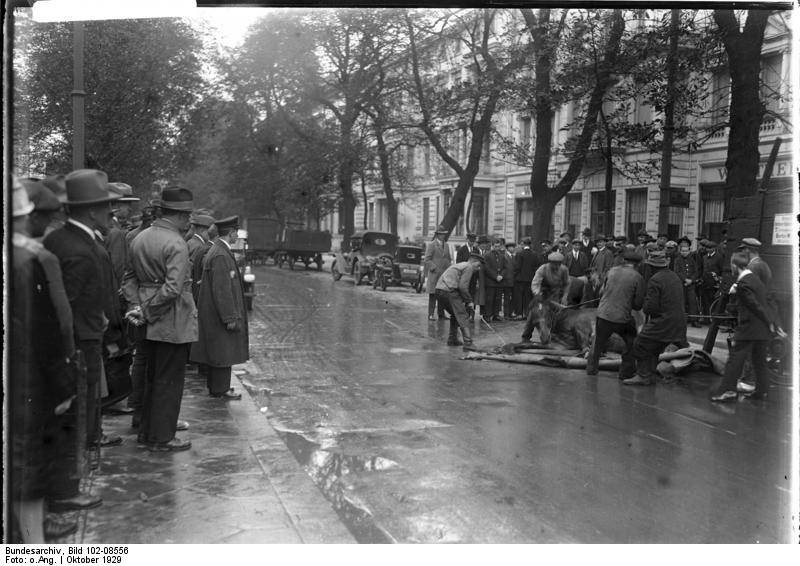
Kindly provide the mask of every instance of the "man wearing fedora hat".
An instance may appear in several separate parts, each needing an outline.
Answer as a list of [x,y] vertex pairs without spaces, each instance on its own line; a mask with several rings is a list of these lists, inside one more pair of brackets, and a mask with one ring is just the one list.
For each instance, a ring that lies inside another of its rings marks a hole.
[[460,263],[468,260],[470,253],[480,253],[479,247],[476,243],[477,235],[471,232],[467,233],[467,241],[465,244],[458,248],[456,256],[456,263]]
[[130,267],[126,271],[123,284],[124,295],[131,307],[126,316],[135,324],[145,325],[145,337],[142,345],[146,357],[145,376],[138,440],[153,452],[167,452],[189,450],[191,443],[174,436],[179,424],[178,420],[190,345],[198,338],[197,313],[191,290],[191,269],[187,244],[183,237],[193,209],[193,194],[183,187],[167,187],[162,192],[159,203],[161,217],[153,221],[152,225],[135,237],[131,245]]
[[450,255],[449,247],[444,243],[449,232],[440,224],[435,232],[434,239],[428,243],[425,249],[424,260],[424,264],[426,272],[426,288],[429,295],[428,312],[428,320],[436,320],[434,313],[435,308],[440,319],[445,318],[445,310],[443,305],[437,303],[435,291],[438,279],[447,267],[449,267],[452,261]]
[[231,369],[234,364],[243,363],[249,359],[249,343],[247,314],[245,306],[241,275],[231,248],[238,238],[238,215],[215,221],[219,234],[202,261],[202,273],[197,302],[199,334],[198,341],[193,344],[190,351],[190,360],[204,366],[210,396],[226,400],[241,400],[241,394],[235,392],[231,386]]
[[[102,342],[107,325],[114,285],[109,278],[111,266],[107,251],[97,242],[95,232],[107,230],[111,217],[111,204],[120,197],[109,189],[107,175],[99,170],[83,169],[71,172],[65,177],[67,195],[68,219],[65,226],[48,234],[43,241],[46,248],[59,258],[66,292],[70,300],[77,349],[84,353],[86,365],[86,378],[87,442],[90,446],[101,442],[99,411],[99,386],[102,370]],[[78,483],[79,478],[75,477],[52,486],[51,511],[64,511],[95,507],[101,504],[102,499],[80,494]],[[63,465],[69,469],[80,455],[65,451],[63,455]],[[67,413],[67,425],[77,427],[77,413],[73,416],[70,409]],[[76,434],[84,434],[76,429]]]
[[636,362],[636,375],[622,382],[626,385],[641,386],[654,385],[658,377],[656,369],[659,355],[673,342],[681,347],[688,346],[686,335],[686,319],[683,306],[684,300],[682,282],[676,273],[668,269],[668,261],[663,251],[656,250],[645,260],[652,268],[652,274],[646,286],[645,298],[642,310],[648,318],[633,345],[633,356]]

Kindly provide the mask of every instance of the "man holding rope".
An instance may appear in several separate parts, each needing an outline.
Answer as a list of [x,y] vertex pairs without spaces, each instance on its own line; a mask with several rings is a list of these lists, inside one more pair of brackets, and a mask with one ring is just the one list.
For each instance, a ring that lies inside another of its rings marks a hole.
[[522,341],[530,341],[534,326],[534,307],[544,301],[557,300],[563,305],[567,304],[569,289],[569,275],[567,267],[563,265],[564,257],[560,252],[552,252],[547,257],[548,262],[540,266],[535,273],[531,285],[531,290],[533,295],[522,337]]

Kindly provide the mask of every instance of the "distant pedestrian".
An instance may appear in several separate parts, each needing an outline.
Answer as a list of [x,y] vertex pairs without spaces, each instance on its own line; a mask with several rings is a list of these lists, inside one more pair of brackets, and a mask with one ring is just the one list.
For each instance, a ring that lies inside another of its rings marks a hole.
[[591,239],[592,232],[590,228],[586,227],[582,232],[580,240],[580,251],[584,252],[588,258],[592,258],[593,253],[597,252],[595,251],[596,242]]
[[[473,350],[472,327],[467,315],[471,307],[473,299],[469,291],[469,285],[475,271],[480,269],[484,262],[483,258],[480,254],[472,252],[467,261],[457,263],[447,268],[437,282],[436,294],[438,299],[450,315],[450,323],[448,345],[453,346],[463,345],[464,350]],[[459,341],[457,333],[460,328],[463,338],[463,342]]]
[[247,361],[249,357],[248,321],[241,275],[231,248],[238,239],[238,215],[216,221],[219,235],[203,259],[201,282],[198,297],[198,341],[191,346],[190,361],[205,365],[208,390],[212,397],[228,400],[239,400],[242,396],[231,387],[231,371],[233,365]]
[[519,301],[514,310],[521,319],[527,317],[532,295],[531,286],[531,282],[536,271],[543,263],[543,259],[540,253],[531,249],[531,237],[526,237],[522,239],[522,249],[514,256],[514,276],[515,290]]
[[504,242],[506,258],[503,274],[503,315],[506,320],[512,320],[516,318],[516,311],[514,310],[518,301],[514,296],[515,288],[513,263],[516,250],[516,243],[512,241]]
[[143,346],[146,358],[146,367],[143,400],[138,440],[153,452],[185,451],[191,447],[191,442],[179,439],[175,434],[179,428],[179,415],[190,344],[198,339],[197,312],[191,293],[191,266],[189,261],[187,244],[183,237],[193,208],[192,192],[182,187],[168,187],[163,190],[160,201],[161,217],[153,221],[152,225],[133,239],[131,247],[131,268],[126,271],[123,289],[131,308],[127,316],[133,323],[146,325],[146,334]]
[[435,232],[434,238],[426,247],[424,257],[424,264],[427,276],[426,288],[429,295],[428,310],[428,320],[436,320],[435,311],[440,319],[445,318],[445,308],[441,305],[437,305],[437,301],[435,292],[437,280],[448,266],[452,263],[449,248],[445,243],[448,232],[441,224]]
[[470,253],[479,253],[479,248],[476,242],[477,238],[476,234],[470,232],[467,235],[467,241],[465,244],[458,248],[456,256],[456,263],[467,261]]
[[597,251],[591,260],[590,267],[594,268],[601,283],[612,266],[614,259],[614,253],[607,245],[607,239],[603,234],[597,236],[595,243]]
[[574,239],[571,245],[571,249],[565,256],[565,264],[571,277],[582,277],[586,275],[586,270],[588,269],[590,260],[588,255],[582,250],[580,239]]
[[760,279],[747,267],[750,260],[747,255],[741,252],[735,252],[731,259],[731,267],[737,278],[729,291],[729,310],[737,315],[737,324],[735,328],[731,350],[723,378],[711,400],[717,402],[731,402],[737,399],[737,384],[747,359],[751,360],[755,376],[755,389],[749,397],[755,400],[762,400],[766,398],[769,386],[769,375],[766,363],[766,345],[777,329],[775,324],[766,307],[766,290]]
[[596,375],[598,371],[598,362],[611,335],[615,333],[623,339],[625,345],[619,372],[619,379],[623,380],[633,377],[635,372],[635,362],[633,356],[633,346],[637,333],[635,322],[632,315],[632,310],[641,310],[645,294],[644,280],[635,267],[639,260],[639,255],[631,250],[623,254],[624,264],[610,269],[605,279],[597,312],[595,337],[587,364],[587,375]]
[[502,296],[504,285],[504,274],[507,274],[507,256],[501,238],[495,238],[492,243],[492,248],[490,252],[484,256],[485,266],[484,264],[486,288],[486,314],[482,317],[487,321],[502,321],[501,314]]
[[675,343],[682,347],[689,346],[686,337],[686,320],[683,308],[683,289],[682,282],[676,273],[667,269],[668,262],[663,251],[655,251],[645,260],[654,270],[646,288],[645,298],[642,310],[648,318],[634,343],[633,353],[636,363],[636,375],[622,382],[626,385],[654,385],[658,377],[656,369],[659,356],[669,344]]

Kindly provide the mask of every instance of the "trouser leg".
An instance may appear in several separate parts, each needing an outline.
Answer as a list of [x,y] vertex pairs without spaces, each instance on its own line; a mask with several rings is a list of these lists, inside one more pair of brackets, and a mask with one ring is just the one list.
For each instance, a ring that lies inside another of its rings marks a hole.
[[619,372],[619,379],[625,379],[631,377],[635,374],[636,368],[635,361],[633,355],[633,347],[637,334],[635,323],[631,321],[627,323],[619,325],[617,332],[624,341],[624,349],[621,355],[621,362]]
[[755,376],[756,386],[755,393],[761,394],[768,392],[770,380],[769,373],[766,362],[767,347],[768,341],[753,341],[752,352],[752,365]]
[[514,288],[507,286],[502,288],[503,298],[503,314],[506,319],[510,319],[512,314],[512,308],[513,296]]
[[523,340],[531,340],[535,324],[534,323],[537,317],[535,311],[538,307],[538,303],[535,305],[533,300],[529,305],[528,311],[525,324],[522,335]]
[[146,355],[144,343],[144,339],[140,339],[136,341],[134,348],[130,374],[131,378],[131,392],[128,398],[127,406],[134,410],[133,417],[133,424],[137,426],[141,418],[141,414],[143,401],[146,366]]
[[430,317],[434,315],[435,308],[436,304],[436,299],[435,294],[429,294],[428,305],[428,316]]
[[754,342],[747,340],[735,340],[732,345],[730,350],[723,377],[717,389],[717,393],[720,394],[726,391],[731,391],[736,392],[737,388],[737,383],[745,363],[752,351]]
[[635,361],[637,375],[654,382],[658,377],[656,369],[658,361],[658,356],[663,352],[667,345],[666,343],[639,336],[634,340],[633,351],[633,357]]
[[207,386],[211,395],[221,395],[228,391],[231,387],[231,366],[223,367],[215,367],[207,366]]
[[145,443],[161,443],[168,442],[174,438],[182,397],[185,374],[185,366],[188,359],[189,344],[175,344],[147,340],[148,353],[144,403],[141,425]]
[[599,317],[596,320],[594,343],[589,353],[589,357],[587,361],[587,373],[596,373],[598,369],[598,365],[599,359],[606,346],[607,342],[613,331],[614,326],[611,322]]
[[469,345],[472,343],[471,330],[464,300],[458,292],[449,292],[446,300],[450,308],[451,320],[451,332],[456,332],[460,327],[465,345]]
[[49,415],[46,425],[44,441],[45,449],[49,459],[47,470],[48,481],[46,488],[46,496],[48,500],[55,500],[68,499],[79,495],[79,482],[77,444],[78,435],[76,402],[73,402],[71,408],[61,415]]
[[99,415],[100,404],[99,401],[99,391],[100,377],[102,369],[102,346],[100,341],[93,341],[86,340],[79,342],[79,348],[84,352],[86,363],[87,386],[86,403],[87,416],[85,433],[87,446],[92,446],[99,443],[101,434],[101,425]]

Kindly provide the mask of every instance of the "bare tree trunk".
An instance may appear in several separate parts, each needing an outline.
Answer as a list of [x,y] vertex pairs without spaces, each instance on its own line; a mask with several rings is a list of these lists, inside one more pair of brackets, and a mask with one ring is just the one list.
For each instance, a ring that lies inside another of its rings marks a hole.
[[664,126],[662,158],[660,182],[660,194],[658,224],[657,229],[658,233],[666,233],[669,216],[669,208],[668,199],[671,182],[672,156],[673,151],[675,99],[678,65],[678,47],[680,20],[680,10],[674,8],[671,12],[670,37],[667,65],[667,98],[664,113],[665,117]]
[[729,118],[730,127],[726,165],[727,175],[726,185],[730,197],[743,197],[755,194],[759,160],[759,129],[765,113],[765,108],[760,98],[759,85],[759,77],[761,54],[765,28],[771,11],[755,9],[748,11],[744,28],[741,32],[739,23],[733,10],[713,10],[714,18],[722,33],[723,41],[728,58],[731,78],[731,100]]
[[383,134],[383,124],[381,119],[374,123],[382,183],[387,203],[389,230],[392,234],[397,235],[397,202],[394,196],[391,179],[389,157],[388,152]]

